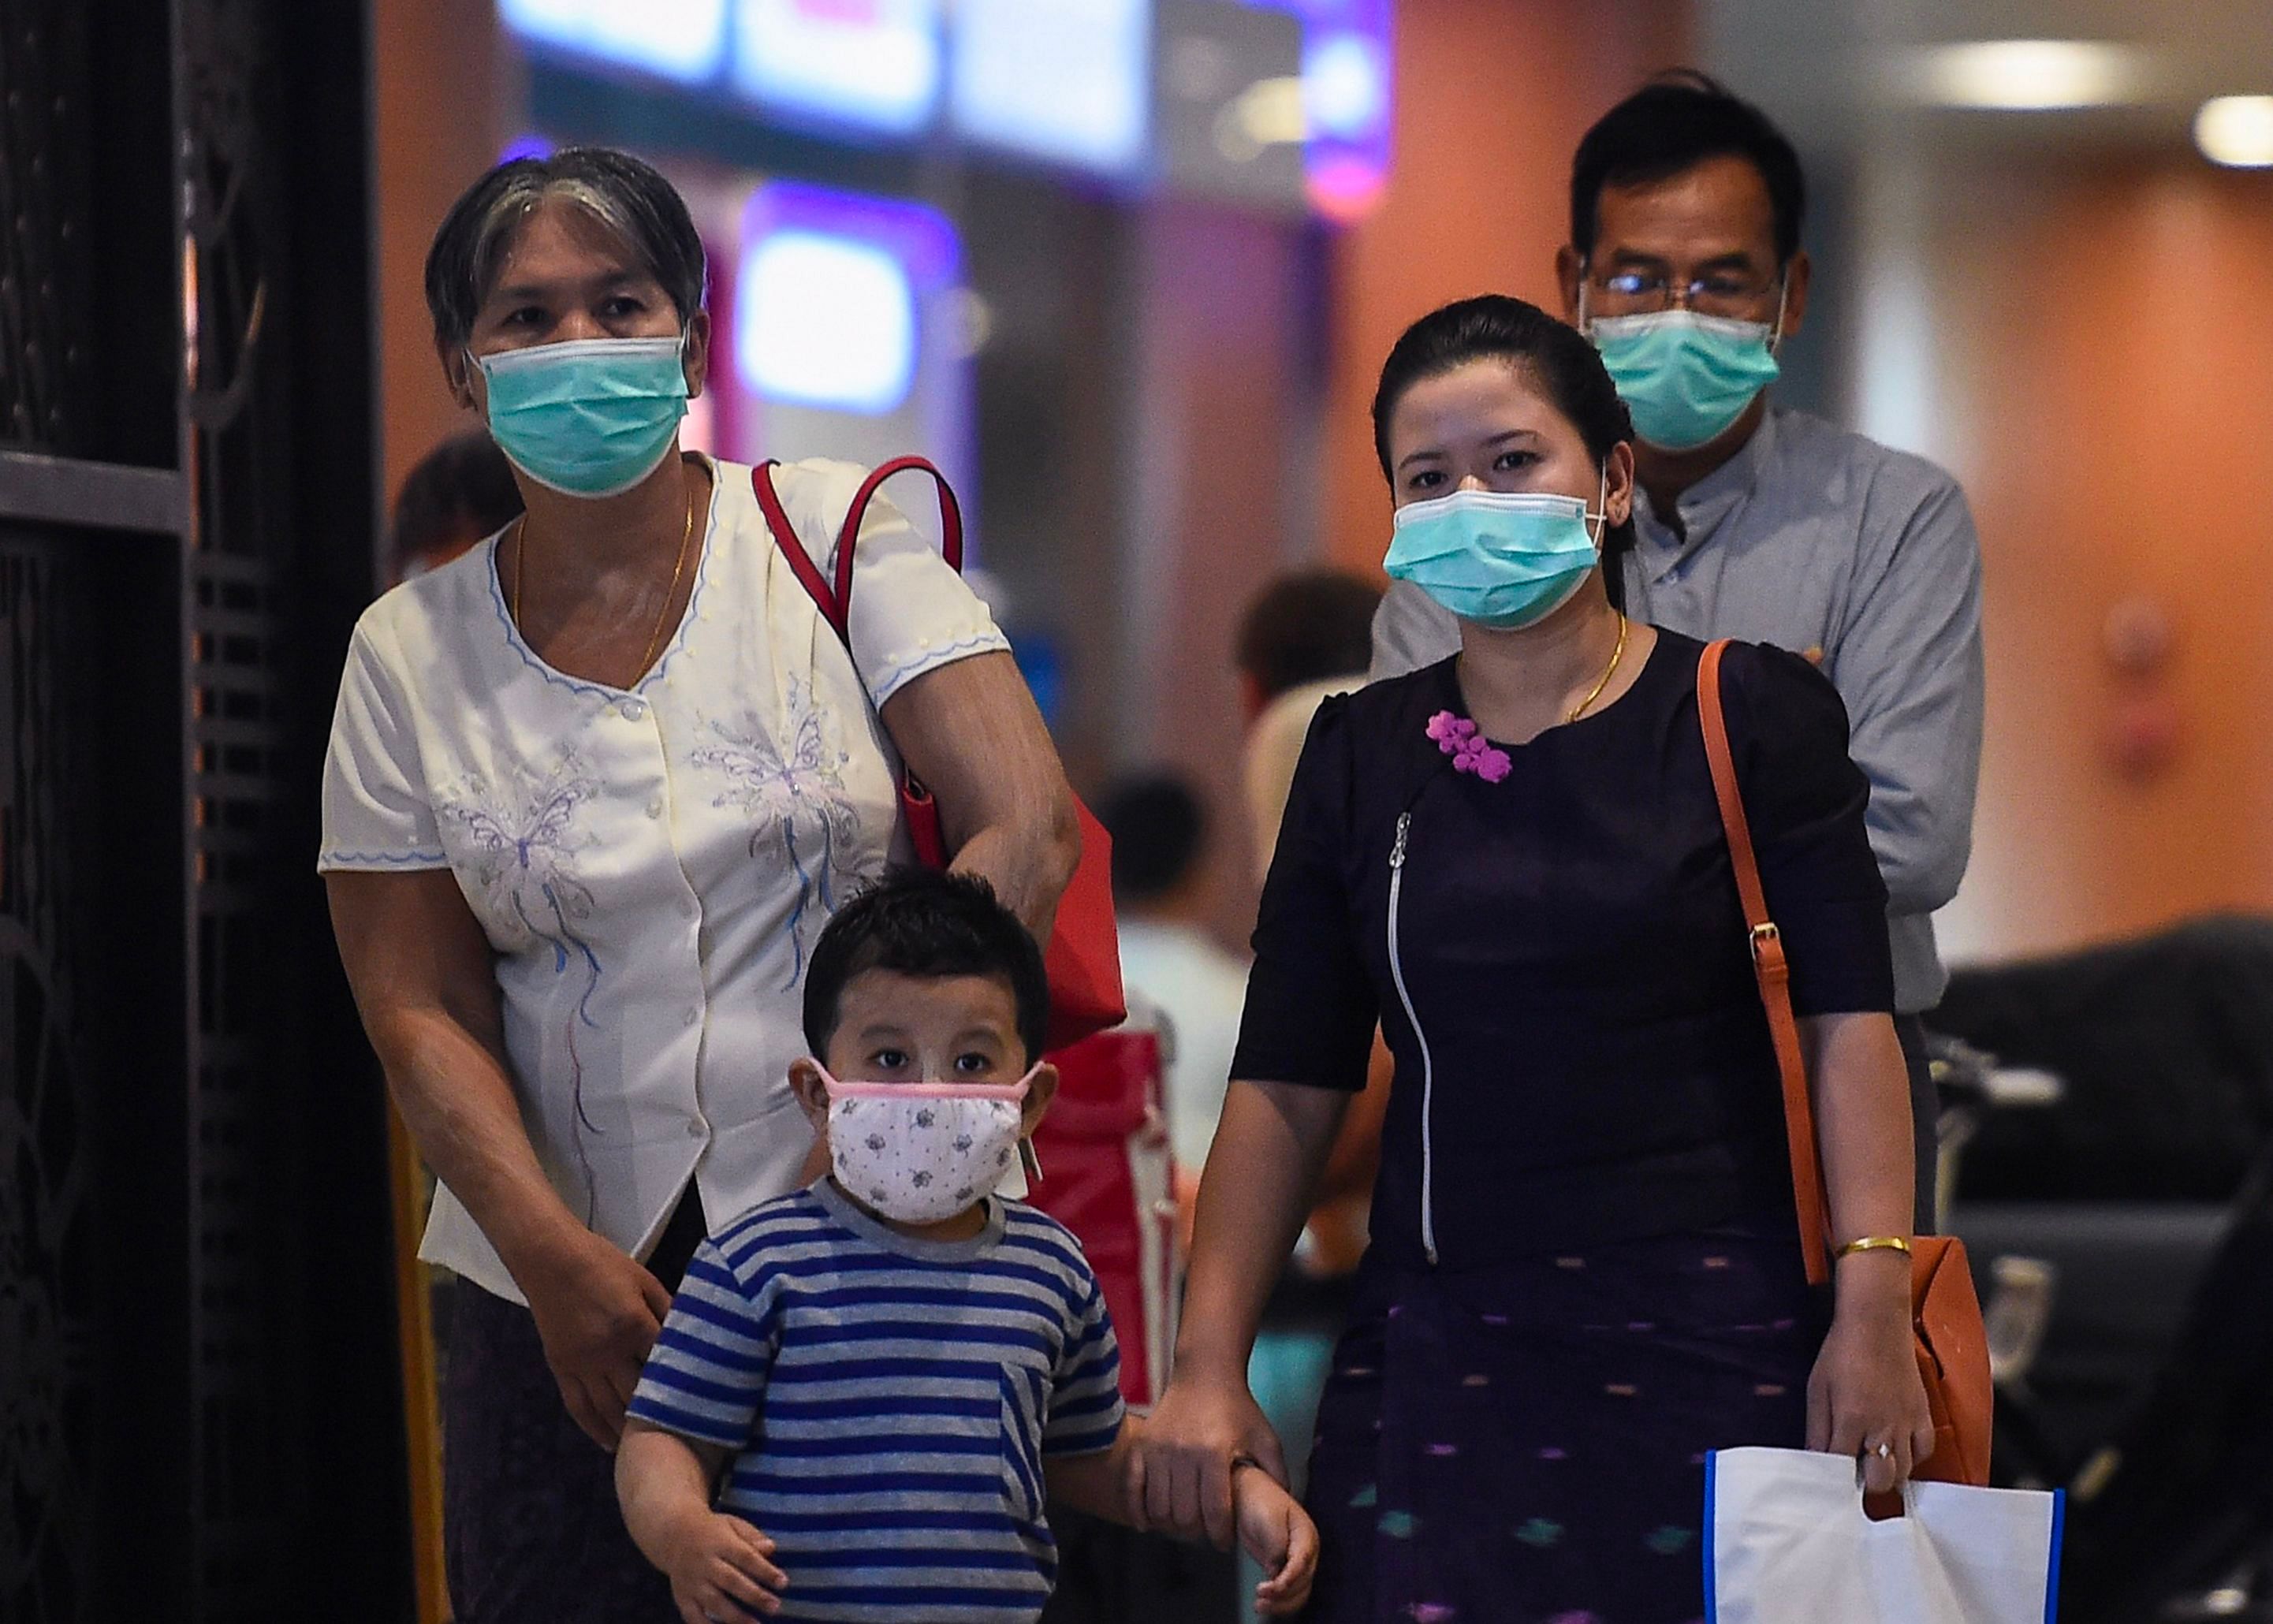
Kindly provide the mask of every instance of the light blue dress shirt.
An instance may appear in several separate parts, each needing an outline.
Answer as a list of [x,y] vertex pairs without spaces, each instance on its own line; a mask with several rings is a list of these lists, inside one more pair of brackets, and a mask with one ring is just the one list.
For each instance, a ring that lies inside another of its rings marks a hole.
[[[1947,981],[1937,951],[1931,915],[1955,894],[1969,861],[1984,711],[1978,539],[1962,489],[1939,468],[1797,410],[1774,407],[1734,458],[1680,497],[1677,526],[1662,521],[1637,491],[1638,544],[1625,562],[1626,608],[1637,619],[1699,639],[1736,638],[1820,655],[1850,715],[1852,755],[1870,780],[1869,834],[1887,887],[1898,1013],[1917,1014],[1938,1004]],[[1374,623],[1374,680],[1434,663],[1459,649],[1458,622],[1409,583],[1393,582]]]

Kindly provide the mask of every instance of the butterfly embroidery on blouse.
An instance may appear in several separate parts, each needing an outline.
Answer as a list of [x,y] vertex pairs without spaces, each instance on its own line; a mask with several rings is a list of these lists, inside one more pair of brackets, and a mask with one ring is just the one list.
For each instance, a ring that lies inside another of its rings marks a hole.
[[598,1029],[590,1005],[604,976],[602,961],[581,929],[595,910],[594,894],[572,870],[572,854],[590,842],[577,835],[577,811],[599,794],[600,784],[570,752],[550,775],[518,801],[506,798],[480,778],[468,779],[458,794],[437,797],[437,817],[457,830],[453,865],[469,870],[493,917],[506,927],[500,933],[543,942],[552,949],[555,975],[579,974],[583,982],[563,1035],[570,1062],[578,1156],[586,1179],[589,1201],[596,1192],[593,1171],[581,1147],[582,1131],[600,1132],[584,1110],[579,1029]]
[[831,747],[810,685],[794,677],[787,683],[788,749],[782,749],[756,717],[746,715],[735,724],[711,720],[706,729],[713,741],[691,752],[693,765],[720,774],[726,782],[711,804],[739,809],[754,822],[748,845],[753,859],[761,859],[765,847],[777,840],[796,879],[797,896],[788,925],[793,962],[784,989],[794,987],[802,974],[808,937],[835,910],[841,885],[859,877],[862,866],[858,814],[846,796],[843,773],[850,752]]

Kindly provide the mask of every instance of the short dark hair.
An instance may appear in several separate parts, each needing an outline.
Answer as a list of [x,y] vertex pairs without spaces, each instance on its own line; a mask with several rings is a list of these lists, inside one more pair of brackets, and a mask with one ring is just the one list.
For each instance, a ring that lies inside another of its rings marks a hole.
[[526,220],[540,203],[555,197],[574,204],[614,232],[671,297],[683,326],[705,303],[707,263],[702,241],[681,196],[663,175],[640,158],[606,146],[569,146],[549,156],[509,159],[488,170],[455,201],[438,228],[426,261],[424,285],[437,341],[446,350],[466,343],[483,301]]
[[859,893],[832,917],[815,946],[807,968],[803,1005],[803,1031],[813,1056],[823,1059],[839,1021],[839,1007],[844,986],[859,973],[881,969],[912,977],[996,976],[1008,980],[1014,992],[1019,1036],[1029,1065],[1042,1055],[1048,1017],[1048,992],[1043,956],[1032,936],[982,878],[915,867],[896,868]]
[[1207,834],[1206,813],[1197,795],[1183,781],[1164,774],[1127,779],[1109,788],[1098,802],[1098,817],[1112,839],[1112,884],[1116,896],[1133,902],[1147,902],[1170,893],[1191,873],[1202,853]]
[[389,580],[402,580],[409,566],[449,541],[462,521],[469,523],[478,537],[496,533],[523,510],[522,499],[509,461],[485,430],[475,430],[452,436],[436,445],[407,473],[396,496],[389,538]]
[[1801,163],[1793,145],[1759,109],[1737,96],[1712,77],[1692,70],[1680,70],[1658,77],[1609,110],[1583,137],[1574,155],[1571,181],[1571,242],[1582,259],[1592,256],[1598,236],[1600,197],[1605,187],[1644,184],[1669,178],[1714,157],[1735,156],[1752,164],[1765,183],[1772,208],[1774,246],[1780,263],[1790,260],[1799,248],[1805,207],[1805,186]]
[[1284,574],[1268,584],[1248,606],[1235,636],[1235,662],[1240,670],[1255,680],[1266,700],[1308,683],[1365,672],[1370,662],[1370,628],[1383,591],[1375,583],[1347,571],[1319,569]]
[[[1594,346],[1571,326],[1522,300],[1491,294],[1451,303],[1419,319],[1399,339],[1384,366],[1372,409],[1377,453],[1385,478],[1394,484],[1388,439],[1390,419],[1405,393],[1416,384],[1482,359],[1498,359],[1520,368],[1579,431],[1588,455],[1601,467],[1617,445],[1633,438],[1629,413]],[[1602,572],[1612,606],[1624,610],[1623,558],[1636,543],[1632,514],[1624,524],[1606,527],[1602,538]]]

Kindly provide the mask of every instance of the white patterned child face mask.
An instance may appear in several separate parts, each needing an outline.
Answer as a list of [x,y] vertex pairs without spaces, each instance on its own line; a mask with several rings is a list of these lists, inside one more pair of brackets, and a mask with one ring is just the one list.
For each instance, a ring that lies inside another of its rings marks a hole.
[[1017,1165],[1024,1104],[1039,1066],[1012,1084],[919,1083],[842,1081],[819,1067],[829,1101],[827,1117],[833,1173],[843,1189],[884,1216],[902,1223],[933,1224],[952,1218],[994,1192]]

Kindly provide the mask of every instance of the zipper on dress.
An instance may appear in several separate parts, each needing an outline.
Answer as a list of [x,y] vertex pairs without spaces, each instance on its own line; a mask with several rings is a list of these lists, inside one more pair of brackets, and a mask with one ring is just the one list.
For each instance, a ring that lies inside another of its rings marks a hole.
[[1399,955],[1399,921],[1403,874],[1407,851],[1412,813],[1407,811],[1399,814],[1392,853],[1387,924],[1387,949],[1392,981],[1420,1049],[1423,1076],[1421,1129],[1422,1159],[1420,1218],[1422,1240],[1428,1262],[1433,1267],[1438,1261],[1433,1216],[1433,1060],[1407,988]]

